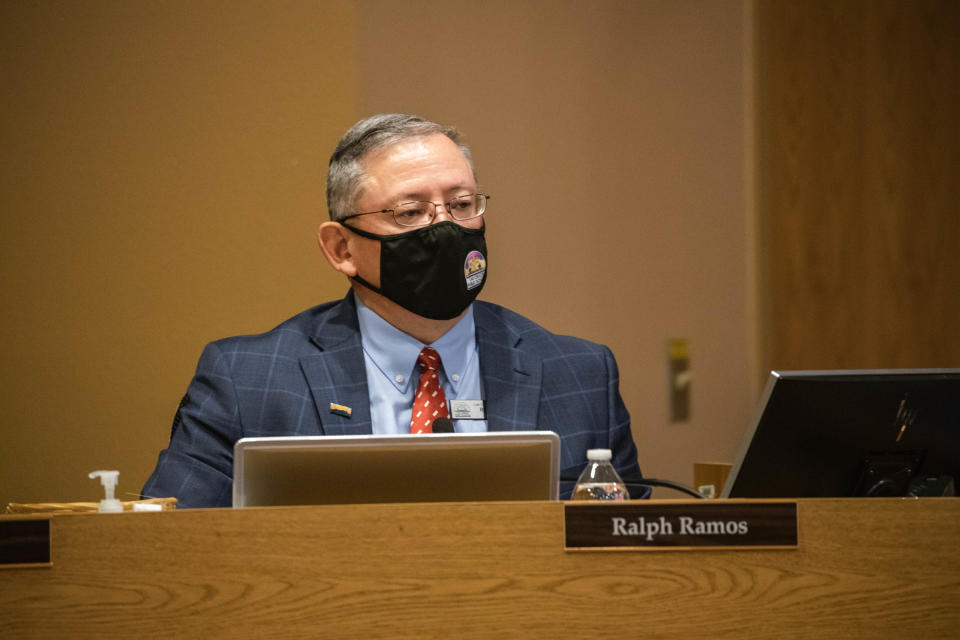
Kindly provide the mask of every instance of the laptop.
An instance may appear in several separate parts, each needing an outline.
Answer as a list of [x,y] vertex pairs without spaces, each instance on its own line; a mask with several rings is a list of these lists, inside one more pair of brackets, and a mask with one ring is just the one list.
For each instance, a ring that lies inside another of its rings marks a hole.
[[549,431],[515,431],[509,432],[333,436],[262,437],[240,439],[234,446],[233,507],[419,502],[557,500],[559,495],[560,439],[556,433]]

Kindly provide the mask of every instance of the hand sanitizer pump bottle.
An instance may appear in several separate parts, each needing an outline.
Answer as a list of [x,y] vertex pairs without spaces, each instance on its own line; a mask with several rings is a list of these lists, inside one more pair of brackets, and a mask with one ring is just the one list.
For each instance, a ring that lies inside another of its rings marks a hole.
[[629,499],[629,494],[624,483],[610,462],[612,458],[612,452],[608,449],[589,449],[587,453],[588,464],[580,476],[573,491],[572,500],[598,500],[622,502]]
[[115,499],[115,489],[118,482],[119,471],[113,470],[97,470],[89,473],[88,477],[92,479],[98,477],[105,490],[105,499],[100,501],[99,510],[100,513],[114,513],[123,512],[123,506],[120,500]]

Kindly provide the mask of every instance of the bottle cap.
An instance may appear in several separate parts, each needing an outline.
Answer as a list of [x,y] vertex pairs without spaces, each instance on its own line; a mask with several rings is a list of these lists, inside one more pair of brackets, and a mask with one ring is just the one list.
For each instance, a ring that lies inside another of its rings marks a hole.
[[612,459],[612,451],[609,449],[589,449],[587,452],[587,459],[590,461],[608,461]]

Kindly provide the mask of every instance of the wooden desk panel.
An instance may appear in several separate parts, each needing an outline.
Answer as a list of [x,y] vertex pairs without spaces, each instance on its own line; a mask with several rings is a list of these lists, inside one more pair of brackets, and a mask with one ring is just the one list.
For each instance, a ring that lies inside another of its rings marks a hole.
[[956,637],[960,626],[960,500],[954,499],[800,500],[800,550],[793,551],[564,552],[562,510],[560,503],[468,503],[344,506],[63,516],[53,518],[53,568],[0,571],[0,637],[174,637],[289,638],[294,637],[383,638],[584,637],[610,633],[612,637],[674,638],[771,637],[919,638]]

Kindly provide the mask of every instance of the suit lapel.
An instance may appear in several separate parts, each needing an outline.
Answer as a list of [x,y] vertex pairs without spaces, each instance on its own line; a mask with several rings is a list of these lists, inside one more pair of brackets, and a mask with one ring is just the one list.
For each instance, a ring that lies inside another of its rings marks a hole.
[[482,303],[474,304],[481,374],[483,382],[489,431],[535,430],[537,426],[538,411],[542,380],[541,362],[537,355],[520,350],[521,338],[516,331]]
[[300,365],[309,385],[319,416],[323,435],[356,435],[372,433],[369,396],[361,340],[352,291],[340,304],[333,308],[316,327],[310,340],[321,350],[317,354],[300,358]]
[[[300,357],[300,365],[311,391],[324,435],[356,435],[372,433],[369,396],[361,339],[352,291],[341,303],[331,309],[317,325],[310,340],[320,349],[315,355]],[[542,381],[542,364],[539,357],[520,348],[522,339],[515,329],[482,303],[476,303],[474,307],[480,365],[489,431],[536,430]],[[349,408],[350,416],[344,415],[346,411],[335,407]]]

